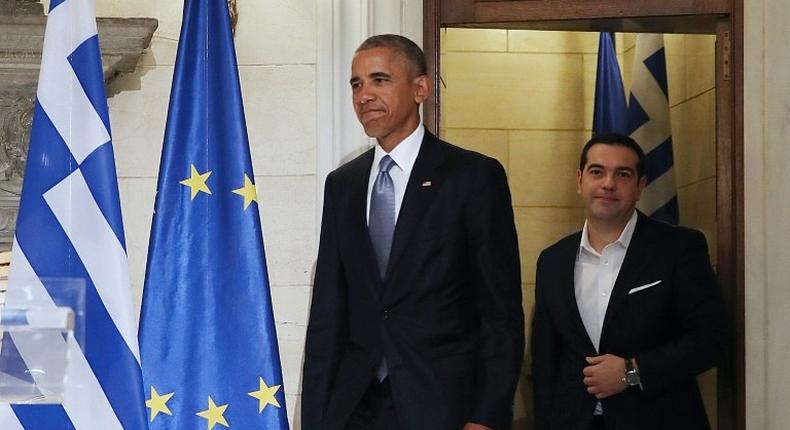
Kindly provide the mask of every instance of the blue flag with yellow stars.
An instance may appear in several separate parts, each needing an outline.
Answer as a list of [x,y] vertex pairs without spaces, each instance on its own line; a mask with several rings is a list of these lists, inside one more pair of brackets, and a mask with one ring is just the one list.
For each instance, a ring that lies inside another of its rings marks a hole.
[[186,0],[169,106],[149,250],[140,327],[140,349],[150,430],[215,429],[288,429],[285,399],[253,173],[228,9],[226,0]]

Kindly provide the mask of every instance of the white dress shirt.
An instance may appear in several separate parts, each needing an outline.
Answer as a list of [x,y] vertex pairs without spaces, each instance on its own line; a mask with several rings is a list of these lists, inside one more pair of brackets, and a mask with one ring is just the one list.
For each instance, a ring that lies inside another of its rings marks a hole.
[[[598,352],[599,349],[602,327],[611,294],[623,262],[634,231],[637,219],[637,214],[635,210],[632,216],[625,226],[618,239],[608,245],[599,253],[590,245],[587,224],[585,220],[574,269],[574,289],[577,306],[584,325],[589,337]],[[599,415],[603,414],[602,405],[598,401],[594,414]]]
[[374,151],[374,157],[370,172],[367,193],[367,200],[366,219],[369,221],[370,206],[372,189],[379,172],[379,164],[381,160],[385,155],[389,155],[395,163],[391,168],[389,172],[393,182],[395,197],[395,216],[396,224],[410,175],[420,149],[425,132],[424,126],[420,123],[415,130],[395,147],[391,152],[387,153],[377,144]]

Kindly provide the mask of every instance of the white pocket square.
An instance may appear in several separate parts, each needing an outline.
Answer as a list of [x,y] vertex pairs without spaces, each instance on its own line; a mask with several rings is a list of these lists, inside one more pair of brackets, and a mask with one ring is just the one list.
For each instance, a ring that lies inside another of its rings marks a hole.
[[654,282],[631,289],[628,293],[629,295],[646,289],[657,285],[661,283],[662,281],[663,280],[659,280]]

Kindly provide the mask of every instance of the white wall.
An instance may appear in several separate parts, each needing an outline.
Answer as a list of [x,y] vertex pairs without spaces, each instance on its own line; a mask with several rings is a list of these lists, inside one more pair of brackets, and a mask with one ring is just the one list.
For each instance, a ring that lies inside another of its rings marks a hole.
[[785,0],[744,0],[745,24],[744,141],[746,254],[745,259],[746,285],[746,402],[747,428],[757,430],[782,430],[787,428],[790,417],[790,374],[787,364],[790,360],[790,288],[788,284],[788,265],[790,261],[790,189],[788,185],[787,167],[790,163],[790,146],[787,139],[790,134],[790,58],[786,45],[786,36],[790,30],[790,11]]

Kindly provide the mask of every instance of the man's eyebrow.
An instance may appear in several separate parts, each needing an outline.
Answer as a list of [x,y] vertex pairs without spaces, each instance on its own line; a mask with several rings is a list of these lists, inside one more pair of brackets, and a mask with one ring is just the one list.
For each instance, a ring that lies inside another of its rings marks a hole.
[[[367,75],[372,79],[387,78],[391,78],[391,75],[387,73],[383,72],[374,72]],[[350,79],[349,83],[352,85],[361,81],[360,77],[355,76]]]
[[[617,171],[621,171],[636,172],[635,168],[628,166],[618,166],[613,170]],[[593,169],[591,168],[595,168],[606,169],[603,165],[595,163],[589,163],[585,169],[586,170]]]

